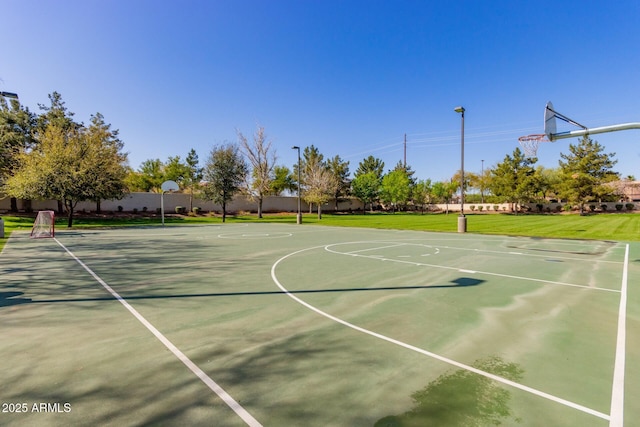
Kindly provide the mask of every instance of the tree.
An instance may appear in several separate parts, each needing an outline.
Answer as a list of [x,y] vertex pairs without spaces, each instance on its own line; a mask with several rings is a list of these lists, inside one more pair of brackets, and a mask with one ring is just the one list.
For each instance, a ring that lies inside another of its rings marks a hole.
[[[67,109],[60,93],[55,91],[48,95],[49,101],[49,106],[42,104],[37,104],[42,113],[37,117],[34,132],[35,145],[39,144],[42,136],[50,124],[55,125],[66,132],[80,129],[83,125],[74,121],[73,117],[75,113],[71,112]],[[63,213],[63,201],[58,199],[58,212]]]
[[378,159],[371,155],[361,161],[354,175],[354,177],[371,172],[373,172],[377,178],[381,180],[384,172],[384,163],[382,160]]
[[458,187],[458,184],[454,182],[444,182],[438,181],[433,184],[432,189],[432,193],[434,198],[440,202],[444,202],[446,205],[446,214],[450,213],[449,212],[448,206],[454,194]]
[[424,209],[425,205],[431,203],[432,195],[432,184],[430,179],[425,180],[419,180],[416,185],[413,191],[413,200],[415,204],[421,208],[421,213],[424,213]]
[[195,150],[191,149],[188,154],[185,160],[186,166],[186,173],[184,179],[184,185],[187,190],[189,194],[189,208],[190,212],[193,211],[193,198],[196,188],[199,184],[202,179],[202,170],[199,166],[199,159],[197,154]]
[[92,199],[96,201],[97,207],[97,212],[101,212],[100,205],[101,200],[121,199],[126,194],[127,190],[125,183],[125,178],[127,174],[127,154],[120,151],[124,149],[124,143],[118,138],[119,130],[111,130],[111,125],[106,123],[101,112],[91,116],[91,124],[84,135],[89,139],[89,144],[95,148],[96,156],[92,160],[87,156],[86,161],[93,160],[94,164],[87,167],[88,172],[94,174],[94,184],[90,190],[94,193]]
[[38,104],[39,109],[44,112],[37,117],[36,124],[36,140],[39,141],[40,137],[47,129],[48,125],[54,125],[64,131],[76,130],[83,126],[81,123],[77,123],[72,119],[75,114],[67,109],[60,93],[55,91],[47,96],[50,101],[50,105]]
[[500,163],[491,171],[492,175],[491,188],[492,193],[515,206],[511,209],[517,214],[518,210],[518,204],[525,202],[530,201],[538,191],[537,185],[538,181],[535,178],[535,170],[533,165],[538,159],[526,157],[518,146],[514,151],[512,156],[506,155],[504,161]]
[[371,155],[359,162],[358,168],[354,174],[354,179],[351,184],[352,194],[364,203],[363,215],[366,210],[366,204],[370,203],[370,210],[373,211],[373,205],[379,198],[384,168],[384,162]]
[[[301,190],[304,198],[308,201],[305,196],[308,186],[308,182],[312,180],[311,175],[317,172],[313,169],[320,165],[324,165],[324,157],[314,145],[310,145],[304,149],[301,161],[301,165],[296,164],[294,167],[294,174],[297,182],[298,170],[299,166],[301,170],[300,178],[301,182]],[[310,202],[309,205],[309,213],[311,213],[314,205]]]
[[[0,97],[0,185],[2,185],[7,178],[12,175],[18,166],[18,156],[21,151],[29,149],[34,143],[33,135],[36,122],[36,118],[34,114],[30,112],[28,108],[23,108],[20,104],[18,100],[12,99],[9,105],[3,97]],[[10,211],[17,211],[17,199],[12,196]]]
[[271,183],[273,179],[273,170],[275,166],[276,158],[275,151],[271,150],[272,142],[267,140],[264,128],[259,126],[253,136],[253,144],[250,144],[245,136],[237,129],[237,133],[241,149],[248,160],[251,167],[251,173],[246,176],[252,178],[246,184],[246,188],[251,197],[258,200],[258,218],[262,218],[262,208],[264,196],[268,194],[271,188]]
[[310,156],[305,165],[305,177],[304,175],[305,191],[303,197],[305,201],[311,205],[315,203],[317,206],[318,219],[321,219],[321,213],[322,205],[328,202],[337,190],[339,183],[335,176],[329,169],[325,163],[321,161],[323,156]]
[[241,189],[248,172],[248,167],[243,158],[237,145],[233,144],[227,144],[225,145],[215,146],[212,150],[203,170],[203,177],[206,182],[203,193],[205,199],[218,203],[222,206],[222,221],[225,222],[226,218],[226,206]]
[[561,193],[569,202],[579,204],[580,214],[584,214],[584,204],[590,200],[601,198],[614,192],[613,188],[602,184],[618,179],[619,175],[611,170],[618,161],[613,159],[615,153],[603,153],[604,147],[597,142],[592,140],[586,135],[580,139],[577,145],[569,144],[570,154],[559,154],[563,160],[559,161],[561,172]]
[[368,171],[370,172],[363,173],[355,177],[351,184],[352,194],[364,204],[363,215],[366,211],[366,204],[369,203],[371,211],[373,211],[373,203],[378,200],[381,185],[380,180],[375,171]]
[[164,166],[163,162],[159,159],[148,159],[141,164],[138,170],[130,173],[127,179],[130,191],[154,192],[161,193],[161,184],[165,181]]
[[274,177],[271,183],[269,194],[276,195],[276,196],[281,195],[285,191],[294,192],[297,188],[296,179],[289,168],[285,166],[274,166]]
[[333,176],[337,184],[333,197],[335,201],[335,210],[338,211],[338,204],[341,198],[347,196],[350,188],[349,173],[349,161],[344,161],[337,155],[327,161],[327,166],[330,172]]
[[400,168],[390,172],[383,177],[381,186],[380,197],[382,201],[389,203],[392,207],[392,211],[394,214],[397,207],[404,205],[408,202],[411,190],[409,177],[404,169]]
[[161,167],[163,178],[163,182],[167,180],[171,180],[177,183],[180,189],[184,189],[185,183],[187,176],[189,172],[186,164],[181,160],[180,156],[170,156],[165,163]]
[[542,166],[537,166],[535,176],[538,181],[538,188],[540,196],[543,200],[553,197],[558,197],[561,192],[560,185],[562,181],[561,172],[560,168],[546,168]]
[[53,122],[47,125],[34,149],[22,151],[19,155],[19,166],[12,177],[8,179],[5,185],[6,193],[15,197],[27,199],[55,199],[63,202],[68,214],[68,227],[72,227],[74,208],[79,201],[94,200],[98,197],[118,193],[125,187],[122,182],[118,186],[118,177],[124,178],[124,165],[125,155],[119,152],[120,144],[108,144],[98,126],[93,126],[88,129],[82,128],[65,128]]

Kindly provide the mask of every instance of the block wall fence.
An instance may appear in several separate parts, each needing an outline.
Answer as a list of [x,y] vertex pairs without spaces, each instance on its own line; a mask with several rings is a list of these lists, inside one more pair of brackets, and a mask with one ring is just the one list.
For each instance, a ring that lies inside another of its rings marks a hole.
[[[141,212],[145,209],[150,212],[154,212],[161,207],[161,193],[130,193],[120,200],[102,200],[101,205],[102,212],[118,212],[120,206],[124,212]],[[287,196],[267,196],[263,202],[263,213],[290,212],[297,212],[297,197]],[[176,207],[189,208],[189,195],[180,193],[165,193],[164,198],[165,213],[175,213]],[[258,206],[257,202],[245,196],[239,196],[227,205],[227,212],[257,212]],[[45,201],[39,200],[26,201],[18,200],[18,211],[25,212],[30,206],[32,211],[47,210],[57,210],[59,202],[52,200]],[[507,203],[497,204],[465,203],[465,212],[510,212],[511,206]],[[200,208],[202,212],[221,212],[221,205],[193,197],[193,206]],[[337,210],[343,212],[363,210],[363,203],[356,199],[350,199],[339,202]],[[429,210],[443,211],[447,209],[451,212],[460,212],[460,204],[452,203],[448,205],[442,204],[433,204],[428,206]],[[96,202],[79,202],[75,208],[76,212],[96,212]],[[543,205],[543,211],[557,212],[565,204],[559,203],[547,203]],[[609,212],[616,212],[616,205],[623,204],[623,211],[627,211],[627,202],[609,202],[604,204]],[[6,197],[0,200],[0,213],[7,213],[10,209],[10,199]],[[322,207],[322,212],[330,212],[337,211],[333,199]],[[538,207],[536,203],[530,203],[525,205],[532,212],[538,212]],[[302,212],[309,212],[309,205],[302,200],[301,206]],[[640,210],[640,203],[634,203],[634,212]],[[601,211],[601,203],[596,203],[597,210]],[[589,210],[588,203],[585,210]]]

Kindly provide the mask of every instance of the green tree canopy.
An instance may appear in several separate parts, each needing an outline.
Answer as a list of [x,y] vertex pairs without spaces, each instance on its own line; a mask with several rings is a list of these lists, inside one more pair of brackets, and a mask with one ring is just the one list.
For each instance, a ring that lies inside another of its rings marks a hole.
[[444,202],[446,205],[446,212],[448,215],[448,206],[454,194],[458,187],[458,184],[454,182],[447,182],[437,181],[432,186],[432,194],[435,200],[439,202]]
[[222,221],[225,222],[226,218],[226,206],[241,189],[245,180],[248,168],[237,145],[234,144],[218,145],[213,148],[205,164],[203,171],[203,177],[206,182],[204,187],[203,194],[206,200],[210,200],[221,205],[223,214]]
[[421,208],[421,212],[424,213],[424,209],[427,204],[431,203],[433,196],[433,190],[432,183],[430,179],[424,180],[419,180],[413,190],[413,200],[415,204]]
[[371,155],[361,161],[354,175],[356,177],[365,174],[369,172],[373,172],[378,179],[381,180],[384,173],[384,162],[381,160]]
[[[4,97],[0,97],[0,186],[10,176],[12,175],[18,166],[18,157],[20,152],[28,149],[32,146],[34,141],[33,137],[36,120],[36,116],[27,108],[22,106],[18,100],[12,99],[10,103],[7,103]],[[11,211],[17,211],[17,202],[15,196],[11,200]]]
[[79,201],[94,200],[101,197],[114,198],[124,195],[124,180],[126,155],[119,152],[121,145],[114,142],[113,133],[105,133],[105,124],[97,114],[89,128],[67,129],[51,122],[41,135],[39,142],[33,149],[23,151],[18,155],[19,166],[13,175],[6,182],[4,189],[6,193],[14,197],[28,199],[51,199],[63,201],[68,214],[68,227],[72,226],[74,208]]
[[354,178],[351,184],[352,194],[364,204],[363,214],[366,210],[366,204],[369,203],[371,209],[373,212],[373,203],[377,201],[379,196],[381,183],[380,179],[375,171],[368,171],[370,172],[362,173]]
[[162,183],[166,180],[164,169],[164,163],[159,159],[148,159],[143,162],[137,171],[130,171],[130,172],[127,178],[127,183],[130,191],[155,192],[160,192]]
[[619,174],[611,170],[618,161],[613,159],[616,153],[603,153],[604,149],[597,141],[593,141],[589,136],[583,136],[576,145],[569,144],[569,154],[559,154],[563,160],[559,161],[561,172],[561,195],[569,201],[579,205],[581,214],[584,214],[584,204],[593,199],[598,199],[614,193],[614,188],[603,184],[619,179]]
[[333,176],[337,184],[333,197],[335,201],[335,208],[337,211],[339,201],[344,197],[348,196],[350,187],[349,172],[349,161],[343,161],[338,154],[327,161],[327,166],[330,172]]
[[538,182],[535,177],[535,170],[533,165],[538,159],[526,157],[518,146],[514,151],[512,156],[506,155],[504,160],[495,167],[492,171],[491,190],[494,195],[505,201],[517,205],[513,208],[517,214],[518,204],[532,200],[539,191],[537,186]]
[[293,175],[290,169],[285,166],[277,166],[277,164],[274,168],[274,177],[271,183],[269,194],[277,195],[281,195],[285,191],[294,192],[297,190],[297,186],[296,179]]
[[399,168],[388,173],[383,177],[381,185],[380,197],[382,201],[390,204],[394,213],[397,208],[406,204],[409,199],[411,191],[411,182],[404,168]]

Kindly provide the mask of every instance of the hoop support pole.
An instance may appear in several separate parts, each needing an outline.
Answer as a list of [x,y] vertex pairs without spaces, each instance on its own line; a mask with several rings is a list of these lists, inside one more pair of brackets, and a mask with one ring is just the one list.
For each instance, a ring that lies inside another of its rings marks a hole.
[[570,131],[551,134],[549,139],[553,141],[561,139],[584,136],[586,135],[603,133],[626,130],[636,129],[640,129],[640,122],[633,122],[629,123],[600,127],[595,128]]

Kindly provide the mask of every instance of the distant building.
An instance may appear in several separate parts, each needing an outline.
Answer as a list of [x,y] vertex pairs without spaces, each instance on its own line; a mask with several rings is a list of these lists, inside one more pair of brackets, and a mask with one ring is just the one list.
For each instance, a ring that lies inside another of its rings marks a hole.
[[626,201],[640,202],[640,181],[622,180],[618,181],[612,182],[607,185],[614,187],[623,200]]

